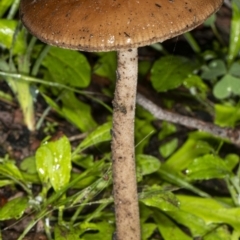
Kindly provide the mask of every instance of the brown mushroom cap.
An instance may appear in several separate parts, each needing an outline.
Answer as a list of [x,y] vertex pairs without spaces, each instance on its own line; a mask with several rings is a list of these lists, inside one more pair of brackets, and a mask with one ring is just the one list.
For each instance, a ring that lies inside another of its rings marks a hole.
[[218,10],[224,0],[21,0],[20,11],[21,18],[24,24],[32,34],[44,42],[65,48],[75,49],[87,51],[106,51],[126,49],[149,45],[156,42],[161,42],[190,30],[200,24],[213,13]]

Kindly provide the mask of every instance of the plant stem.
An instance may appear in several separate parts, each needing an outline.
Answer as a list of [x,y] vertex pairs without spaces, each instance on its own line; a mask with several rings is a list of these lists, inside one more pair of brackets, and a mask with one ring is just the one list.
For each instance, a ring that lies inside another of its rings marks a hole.
[[115,93],[113,103],[113,114],[112,149],[113,173],[113,185],[116,221],[116,235],[118,240],[140,240],[140,226],[139,213],[137,189],[135,165],[134,140],[134,129],[135,107],[136,97],[137,75],[137,48],[124,51],[118,51],[118,58],[117,79]]

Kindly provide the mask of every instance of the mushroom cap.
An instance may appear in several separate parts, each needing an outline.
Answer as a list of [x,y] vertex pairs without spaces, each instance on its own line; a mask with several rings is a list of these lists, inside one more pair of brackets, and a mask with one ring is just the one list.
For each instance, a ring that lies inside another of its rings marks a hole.
[[219,9],[224,0],[21,0],[20,9],[20,15],[23,23],[31,33],[44,42],[53,45],[65,48],[89,51],[107,51],[127,49],[148,45],[156,42],[160,42],[174,37],[192,29],[199,25],[213,13]]

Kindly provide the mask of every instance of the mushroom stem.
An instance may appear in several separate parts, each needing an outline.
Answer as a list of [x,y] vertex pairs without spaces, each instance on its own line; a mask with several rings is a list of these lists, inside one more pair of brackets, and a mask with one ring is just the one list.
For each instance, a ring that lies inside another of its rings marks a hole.
[[137,49],[131,49],[129,50],[122,50],[118,52],[118,60],[117,77],[115,95],[113,102],[113,106],[114,110],[113,114],[112,149],[113,171],[113,185],[116,221],[116,234],[117,240],[140,240],[140,225],[138,201],[136,176],[135,163],[134,129],[135,109],[136,96],[138,59],[137,54]]

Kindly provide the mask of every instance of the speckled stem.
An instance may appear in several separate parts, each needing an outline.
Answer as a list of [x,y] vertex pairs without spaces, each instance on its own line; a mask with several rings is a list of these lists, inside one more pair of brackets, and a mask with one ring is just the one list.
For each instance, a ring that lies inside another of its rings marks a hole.
[[113,172],[113,185],[116,222],[116,234],[117,240],[140,240],[140,226],[139,213],[137,189],[135,163],[134,128],[136,93],[137,79],[137,49],[130,49],[130,50],[118,52],[118,62],[117,77],[115,95],[113,102],[114,111],[113,115],[112,148]]

